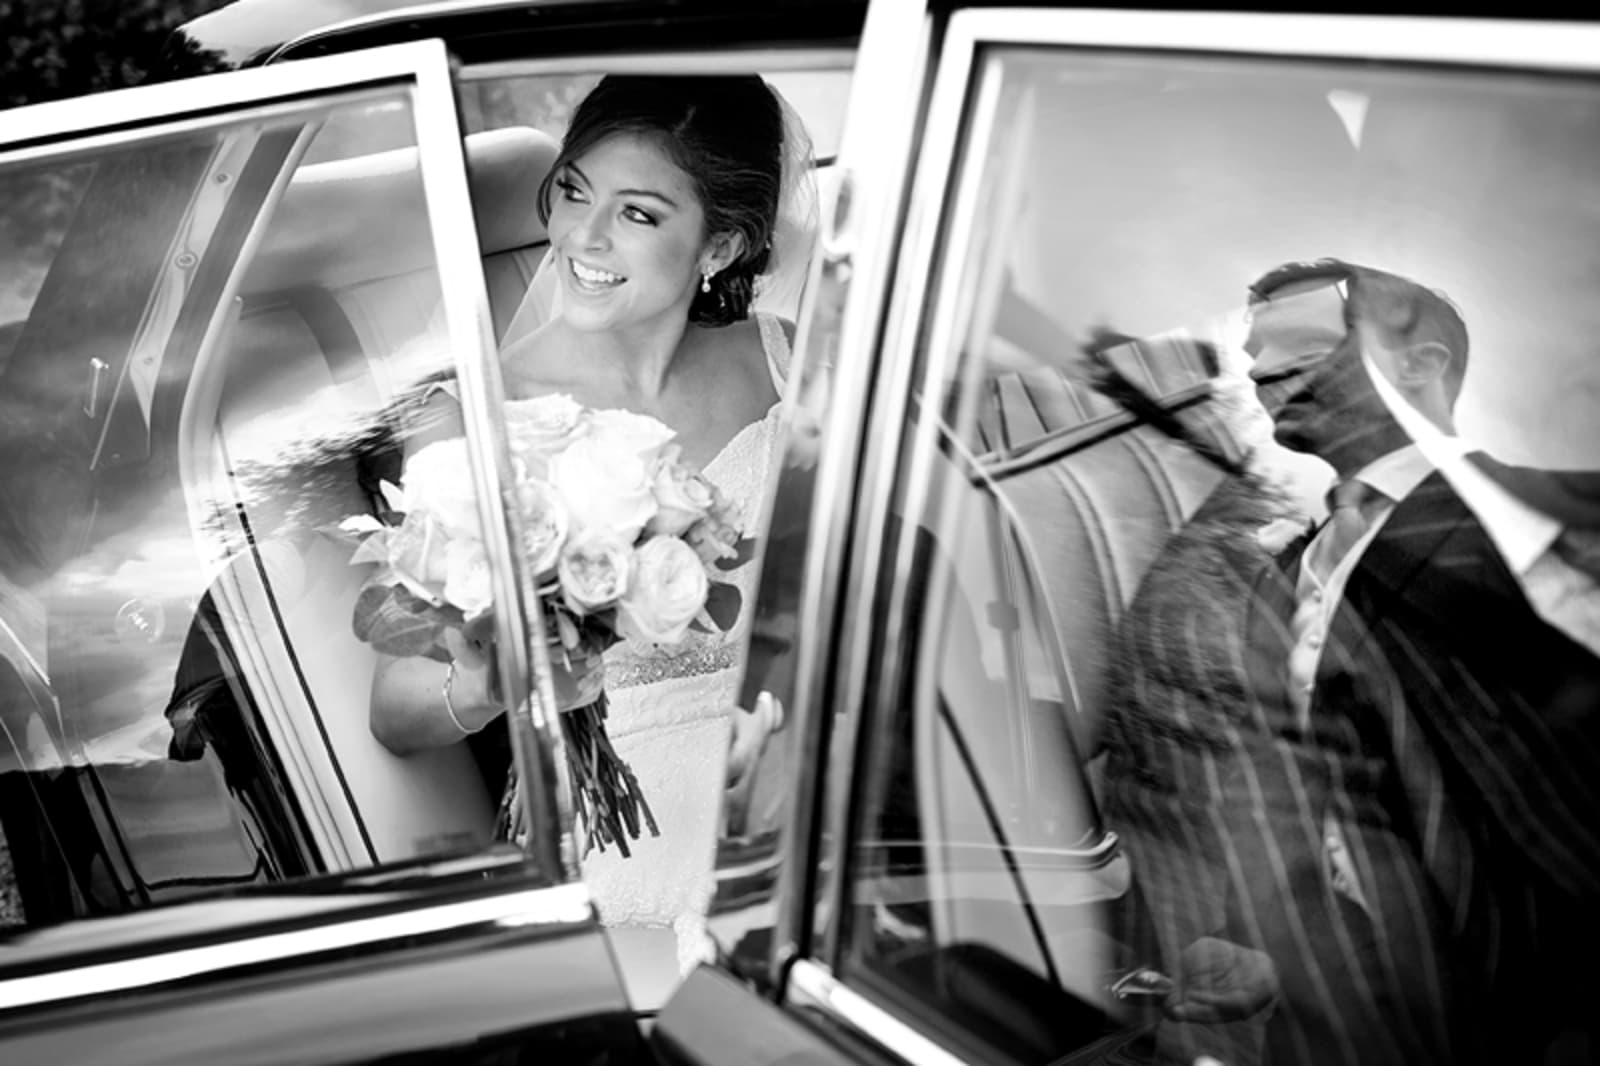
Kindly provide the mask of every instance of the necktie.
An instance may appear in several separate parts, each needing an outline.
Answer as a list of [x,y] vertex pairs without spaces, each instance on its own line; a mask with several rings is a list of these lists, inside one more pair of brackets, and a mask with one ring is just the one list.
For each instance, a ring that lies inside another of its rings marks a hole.
[[1325,581],[1339,562],[1355,545],[1366,531],[1369,520],[1369,510],[1384,496],[1366,483],[1352,479],[1335,485],[1328,497],[1330,516],[1317,538],[1311,566],[1319,579]]

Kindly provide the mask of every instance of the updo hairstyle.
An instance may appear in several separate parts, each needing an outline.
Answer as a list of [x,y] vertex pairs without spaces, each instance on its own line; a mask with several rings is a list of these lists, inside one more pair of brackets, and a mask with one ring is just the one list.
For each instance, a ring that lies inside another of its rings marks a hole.
[[555,179],[562,168],[614,134],[649,135],[689,178],[704,212],[707,236],[731,231],[743,236],[743,249],[729,265],[712,277],[709,294],[697,287],[689,311],[689,322],[705,326],[724,326],[748,317],[756,279],[769,271],[782,186],[784,124],[782,108],[775,94],[760,76],[656,76],[614,75],[605,77],[579,104],[563,141],[561,152],[540,186],[538,204],[540,218],[548,223]]

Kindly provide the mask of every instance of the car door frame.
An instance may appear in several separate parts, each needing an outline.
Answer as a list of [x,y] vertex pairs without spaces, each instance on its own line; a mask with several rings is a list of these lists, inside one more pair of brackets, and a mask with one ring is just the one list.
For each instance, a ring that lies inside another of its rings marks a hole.
[[[1547,26],[1476,27],[1438,42],[1436,21],[1340,14],[999,10],[884,0],[870,9],[840,161],[841,191],[825,208],[822,253],[800,323],[798,375],[817,362],[828,365],[833,378],[817,463],[798,630],[805,635],[789,746],[800,771],[799,796],[787,826],[777,925],[765,958],[728,958],[696,972],[663,1014],[654,1038],[670,1063],[732,1063],[702,1033],[713,1011],[748,1010],[778,1051],[737,1061],[842,1061],[834,1056],[955,1066],[971,1061],[956,1047],[936,1040],[837,973],[864,736],[878,682],[896,676],[897,664],[872,655],[884,633],[904,632],[910,618],[903,576],[910,572],[915,532],[909,525],[890,540],[890,502],[902,477],[913,494],[925,490],[941,447],[932,417],[908,433],[914,381],[938,381],[958,356],[959,322],[948,263],[960,264],[970,248],[974,190],[960,175],[972,99],[981,100],[979,52],[992,44],[1237,52],[1240,39],[1259,55],[1436,62],[1458,67],[1507,65],[1549,71],[1592,71],[1594,58]],[[1412,35],[1400,41],[1380,31],[1404,23],[1431,36],[1437,50],[1424,56]],[[1265,20],[1275,27],[1269,42],[1255,37]],[[918,499],[903,502],[906,513],[918,513]]]
[[[352,1060],[433,1049],[495,1046],[636,1048],[640,1037],[588,894],[563,851],[550,743],[536,735],[555,726],[527,709],[529,681],[549,683],[548,663],[530,655],[524,611],[497,611],[501,677],[512,714],[531,832],[525,851],[504,844],[481,853],[301,881],[28,932],[0,954],[0,1057],[9,1060],[224,1062],[230,1056]],[[500,379],[454,104],[451,59],[441,41],[428,40],[23,108],[0,115],[0,139],[10,159],[27,160],[138,141],[147,125],[181,129],[228,121],[231,115],[372,87],[400,87],[410,98],[442,287],[448,334],[457,365],[480,510],[499,602],[521,605],[532,594],[531,576],[509,545],[520,541],[514,513],[501,502],[511,464],[499,420]],[[299,1032],[286,1030],[273,1003],[294,1009]],[[215,332],[227,313],[220,299],[203,334]]]

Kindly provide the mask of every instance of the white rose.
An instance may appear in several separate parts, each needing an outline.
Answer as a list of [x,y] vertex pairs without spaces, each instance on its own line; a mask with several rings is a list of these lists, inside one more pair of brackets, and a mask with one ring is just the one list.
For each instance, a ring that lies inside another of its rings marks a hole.
[[650,486],[648,466],[638,455],[603,438],[590,436],[578,440],[554,458],[550,466],[550,482],[566,505],[574,532],[586,530],[607,532],[631,546],[658,508]]
[[659,510],[646,526],[647,534],[680,535],[709,512],[714,502],[714,491],[710,484],[678,460],[682,449],[670,444],[658,459],[652,483],[652,488]]
[[404,512],[422,512],[432,517],[450,537],[479,538],[480,530],[473,477],[465,438],[451,438],[426,445],[406,460],[402,479]]
[[594,410],[590,415],[590,433],[636,454],[648,467],[656,460],[667,443],[677,434],[656,418],[621,409]]
[[691,525],[682,535],[686,543],[707,566],[719,560],[737,557],[740,533],[738,528],[720,519],[713,513]]
[[488,609],[493,603],[491,572],[486,552],[482,544],[476,540],[457,539],[449,541],[444,553],[445,572],[443,592],[445,599],[462,610],[468,620],[476,617]]
[[681,540],[671,536],[657,536],[648,540],[634,552],[632,581],[619,604],[617,629],[620,635],[634,642],[661,644],[674,644],[682,640],[690,624],[705,606],[710,583],[697,553]]
[[[449,545],[459,539],[450,537],[435,518],[425,509],[407,513],[403,523],[389,532],[384,544],[388,564],[399,579],[415,594],[433,603],[439,603],[448,573],[447,551]],[[477,538],[458,538],[464,541],[475,541]]]
[[564,602],[576,615],[587,615],[613,606],[628,590],[632,565],[632,551],[629,545],[613,535],[601,530],[584,530],[570,536],[561,552],[557,572]]
[[588,431],[584,408],[566,394],[552,394],[523,400],[508,401],[504,406],[504,416],[510,450],[535,476],[543,476],[550,458]]
[[516,488],[523,526],[524,547],[533,576],[537,582],[544,582],[555,569],[568,535],[570,518],[564,503],[549,484],[535,479],[521,481]]

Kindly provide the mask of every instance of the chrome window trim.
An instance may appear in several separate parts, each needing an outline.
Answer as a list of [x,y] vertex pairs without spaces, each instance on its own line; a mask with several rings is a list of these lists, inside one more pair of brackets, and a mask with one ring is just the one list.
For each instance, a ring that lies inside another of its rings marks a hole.
[[[319,103],[300,100],[253,105],[247,100],[215,109],[207,107],[206,114],[185,118],[159,115],[136,121],[114,123],[112,128],[101,134],[77,134],[73,130],[53,131],[47,137],[17,138],[18,147],[7,146],[7,131],[0,127],[0,152],[5,152],[7,161],[32,162],[130,147],[148,139],[147,125],[160,124],[168,134],[183,136],[227,128],[237,123],[237,109],[249,107],[262,124],[289,123],[321,110]],[[406,79],[402,74],[346,85],[352,95],[368,90],[380,99],[385,92]],[[131,87],[106,94],[113,97],[124,93],[145,93],[149,87]],[[19,109],[54,107],[50,102]],[[62,141],[71,141],[71,148],[63,150],[61,146]],[[103,123],[89,122],[86,127],[98,126]],[[301,92],[317,92],[316,87]]]
[[537,581],[525,553],[511,549],[525,540],[503,411],[505,396],[466,169],[463,133],[458,123],[453,75],[443,42],[426,41],[435,59],[417,70],[416,122],[420,168],[434,244],[451,349],[455,353],[463,420],[495,604],[496,657],[511,737],[513,763],[520,782],[528,831],[524,848],[548,882],[567,882],[579,877],[576,832],[567,791],[558,789],[557,765],[564,765],[565,750],[555,711],[553,672],[545,655],[531,655],[529,649],[546,647],[543,612],[528,607],[538,603]]
[[542,925],[559,926],[587,923],[592,920],[591,898],[585,885],[578,883],[537,888],[423,907],[308,928],[263,934],[217,943],[61,969],[0,981],[0,1012],[56,1002],[136,992],[174,981],[224,975],[228,972],[304,958],[363,949],[475,926],[521,927]]
[[[910,168],[909,214],[895,259],[876,385],[880,393],[873,404],[858,496],[868,502],[857,526],[850,599],[844,606],[839,630],[846,634],[840,656],[839,705],[849,712],[834,736],[827,762],[835,767],[854,766],[860,746],[870,668],[893,674],[900,654],[893,649],[881,663],[872,663],[871,645],[878,628],[897,633],[904,622],[903,596],[889,602],[887,619],[879,623],[877,593],[885,561],[875,547],[887,524],[897,471],[905,458],[911,392],[926,295],[933,291],[935,259],[944,216],[945,193],[955,181],[959,136],[965,115],[973,47],[953,48],[947,40],[932,65],[933,85],[923,139]],[[830,846],[817,893],[821,914],[816,931],[821,934],[820,958],[837,963],[841,949],[839,917],[846,903],[851,807],[856,775],[835,773],[827,784],[822,828]],[[913,530],[904,529],[889,564],[898,575],[907,569]],[[909,442],[915,459],[919,438],[937,442],[925,424]],[[952,327],[941,322],[941,337]],[[908,514],[917,501],[907,500]]]
[[[818,259],[799,318],[792,377],[799,378],[828,367],[831,375],[807,539],[811,547],[800,594],[798,632],[805,634],[839,633],[837,622],[849,581],[844,566],[855,520],[854,508],[838,502],[856,500],[868,407],[883,322],[881,307],[893,276],[896,236],[902,227],[931,42],[931,23],[918,0],[876,0],[868,9],[857,66],[852,79],[838,162],[840,178],[833,202],[824,206]],[[779,909],[774,931],[771,979],[779,983],[789,960],[809,952],[812,906],[829,898],[829,871],[815,839],[827,823],[819,807],[842,775],[826,773],[820,745],[829,734],[835,706],[851,708],[851,693],[835,676],[831,641],[802,639],[797,652],[794,694],[798,724],[789,742],[800,769],[793,793],[798,799],[787,823],[777,890]],[[841,293],[843,302],[837,349],[828,350],[828,338],[812,333],[824,291]]]
[[839,70],[850,71],[854,69],[855,50],[846,48],[822,48],[781,49],[768,47],[700,52],[690,51],[664,53],[582,53],[566,56],[494,61],[463,66],[457,73],[457,80],[462,83],[517,77],[598,72],[675,74],[679,73],[720,74]]
[[[336,82],[341,89],[357,89],[363,84],[415,80],[421,67],[444,56],[442,45],[434,40],[384,46],[351,54],[316,58],[268,69],[251,69],[154,84],[0,111],[0,148],[9,160],[25,161],[60,153],[60,143],[71,139],[74,147],[98,150],[142,140],[145,127],[158,122],[169,123],[175,132],[190,132],[231,122],[224,112],[258,104],[265,98],[315,94]],[[269,117],[302,113],[307,106],[299,101],[260,106],[259,113]]]
[[1056,10],[995,8],[960,12],[951,17],[949,34],[954,45],[967,48],[977,44],[1044,44],[1139,51],[1177,51],[1263,57],[1279,56],[1357,60],[1419,61],[1438,64],[1582,72],[1595,70],[1600,52],[1600,26],[1576,21],[1523,21],[1468,18],[1264,13]]
[[809,959],[801,959],[793,965],[785,995],[786,1006],[814,1009],[874,1042],[902,1061],[920,1066],[968,1066],[967,1060],[958,1057],[835,978],[827,968]]
[[274,47],[264,62],[269,65],[277,62],[287,53],[315,40],[418,18],[433,18],[443,16],[493,12],[499,10],[520,10],[528,7],[528,0],[434,0],[426,2],[348,18],[304,32]]

